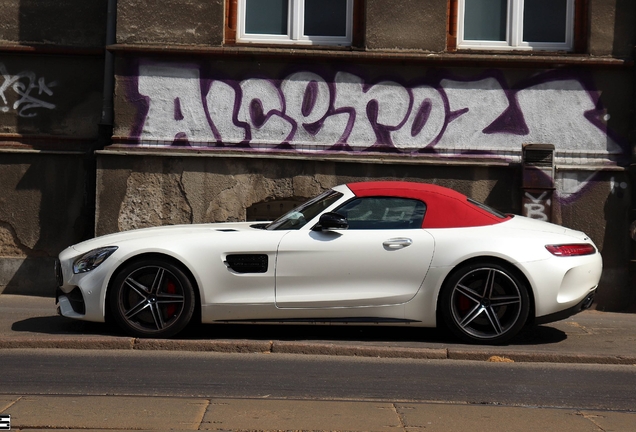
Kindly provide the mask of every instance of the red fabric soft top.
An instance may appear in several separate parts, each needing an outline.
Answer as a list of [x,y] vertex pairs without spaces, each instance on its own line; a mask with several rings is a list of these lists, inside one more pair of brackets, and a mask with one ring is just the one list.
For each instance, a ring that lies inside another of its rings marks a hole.
[[466,196],[454,190],[433,184],[398,181],[372,181],[346,184],[357,197],[379,196],[388,197],[400,197],[422,200],[427,206],[422,228],[452,228],[485,226],[500,223],[511,217],[501,218],[469,202]]

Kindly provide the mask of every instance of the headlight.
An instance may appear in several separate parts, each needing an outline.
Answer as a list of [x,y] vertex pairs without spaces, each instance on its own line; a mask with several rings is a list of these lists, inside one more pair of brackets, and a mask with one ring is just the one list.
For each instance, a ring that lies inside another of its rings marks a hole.
[[82,273],[90,271],[96,268],[103,262],[113,253],[119,248],[115,246],[113,246],[95,249],[88,252],[75,260],[73,264],[73,270],[74,274]]

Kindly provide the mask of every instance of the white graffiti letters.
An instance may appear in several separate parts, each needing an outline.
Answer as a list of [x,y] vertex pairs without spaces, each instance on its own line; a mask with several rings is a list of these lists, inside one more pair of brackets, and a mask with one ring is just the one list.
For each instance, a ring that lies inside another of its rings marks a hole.
[[525,192],[525,197],[530,201],[525,203],[524,204],[524,215],[530,218],[548,221],[549,219],[546,213],[546,209],[551,205],[551,200],[546,198],[549,192],[545,191],[540,196],[536,197],[529,193],[530,192]]
[[460,153],[473,151],[500,152],[519,152],[523,143],[534,142],[553,143],[558,151],[585,154],[592,158],[623,154],[621,146],[616,143],[597,119],[603,112],[593,94],[573,72],[533,77],[527,86],[511,89],[498,72],[472,79],[443,78],[428,84],[406,87],[395,81],[385,80],[370,84],[359,76],[348,72],[336,71],[331,82],[317,73],[307,71],[295,72],[280,80],[253,77],[240,81],[201,78],[198,66],[147,64],[139,67],[138,91],[130,100],[138,100],[145,96],[147,111],[142,125],[132,125],[140,143],[157,141],[169,144],[184,140],[195,146],[208,146],[221,143],[225,146],[248,145],[253,148],[270,148],[284,144],[298,150],[352,149],[357,151],[393,149],[409,152],[430,148],[448,153]]
[[[46,83],[44,77],[37,78],[34,72],[26,71],[21,72],[16,75],[10,75],[5,65],[0,62],[0,74],[2,78],[0,85],[0,100],[4,103],[0,107],[0,112],[8,112],[12,109],[17,111],[18,116],[23,117],[33,117],[38,114],[32,111],[39,108],[54,109],[56,106],[39,98],[44,95],[49,96],[53,95],[51,88],[57,85],[56,81]],[[17,98],[11,106],[6,92],[11,89],[15,94]],[[36,92],[38,97],[34,96]]]
[[147,70],[140,69],[139,83],[138,85],[140,94],[149,98],[149,108],[143,131],[144,136],[156,140],[165,140],[171,142],[177,139],[192,141],[210,142],[215,140],[213,134],[201,105],[202,100],[199,81],[199,71],[195,68],[181,68],[153,66]]

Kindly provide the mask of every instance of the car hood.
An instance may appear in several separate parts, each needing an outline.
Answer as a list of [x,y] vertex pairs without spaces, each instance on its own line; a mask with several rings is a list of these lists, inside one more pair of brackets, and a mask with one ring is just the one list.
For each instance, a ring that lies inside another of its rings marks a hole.
[[228,222],[226,223],[194,224],[190,225],[178,225],[164,226],[132,230],[100,236],[71,246],[71,248],[80,253],[84,253],[97,248],[109,246],[117,246],[124,242],[132,240],[138,240],[146,238],[156,238],[159,236],[177,236],[203,234],[208,234],[216,231],[224,233],[252,231],[261,229],[253,226],[263,224],[262,222]]
[[522,230],[546,233],[560,234],[576,238],[580,241],[591,241],[589,237],[583,232],[575,230],[551,223],[543,221],[522,216],[515,215],[515,216],[501,224],[502,227],[512,228],[516,230]]

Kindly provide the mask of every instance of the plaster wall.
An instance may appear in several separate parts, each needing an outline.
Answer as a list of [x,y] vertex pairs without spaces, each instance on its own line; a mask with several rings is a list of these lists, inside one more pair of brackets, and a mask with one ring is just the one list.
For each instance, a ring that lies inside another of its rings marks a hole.
[[106,18],[107,0],[57,0],[53,1],[31,0],[0,0],[0,41],[16,43],[33,43],[81,47],[102,47],[104,43],[106,30]]
[[443,52],[446,48],[446,21],[447,7],[446,2],[437,0],[408,0],[396,2],[389,0],[367,0],[366,4],[365,27],[365,45],[368,50],[415,50],[437,52]]
[[195,0],[126,0],[118,2],[117,21],[117,43],[124,44],[178,44],[220,46],[223,42],[224,16],[224,0],[199,1]]
[[636,41],[636,3],[632,0],[589,0],[589,8],[590,24],[588,49],[590,54],[594,56],[611,56],[619,58],[633,58]]
[[45,154],[21,154],[0,152],[0,293],[52,296],[56,286],[53,271],[53,261],[61,250],[85,237],[89,219],[86,210],[85,182],[86,176],[85,162],[81,156]]

